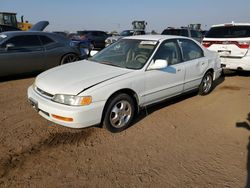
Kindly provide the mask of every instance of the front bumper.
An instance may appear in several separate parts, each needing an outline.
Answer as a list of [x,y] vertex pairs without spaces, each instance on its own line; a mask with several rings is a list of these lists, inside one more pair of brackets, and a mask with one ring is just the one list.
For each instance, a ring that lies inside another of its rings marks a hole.
[[[102,121],[101,120],[102,114],[105,103],[105,101],[95,102],[87,106],[69,106],[57,103],[43,97],[36,92],[34,90],[32,86],[31,85],[28,89],[28,98],[32,105],[40,115],[46,119],[55,123],[61,125],[72,128],[82,128],[87,127],[98,124]],[[58,116],[71,118],[74,120],[72,122],[68,122],[61,120],[52,117],[52,113],[53,114]]]

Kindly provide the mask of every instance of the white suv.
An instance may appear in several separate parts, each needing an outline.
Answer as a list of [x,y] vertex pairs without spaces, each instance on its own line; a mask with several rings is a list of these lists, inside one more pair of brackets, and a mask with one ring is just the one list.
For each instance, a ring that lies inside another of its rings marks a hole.
[[250,71],[250,51],[249,53],[250,47],[250,23],[231,23],[229,24],[224,24],[216,25],[212,26],[208,32],[203,40],[203,45],[210,50],[218,52],[221,59],[221,63],[223,68],[234,70],[245,70]]

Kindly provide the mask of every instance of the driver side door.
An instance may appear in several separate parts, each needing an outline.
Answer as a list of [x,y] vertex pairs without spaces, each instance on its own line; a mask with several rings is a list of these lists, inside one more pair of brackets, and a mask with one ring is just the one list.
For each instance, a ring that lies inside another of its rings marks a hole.
[[[36,71],[40,71],[44,69],[44,49],[39,39],[36,35],[21,35],[19,36],[15,36],[9,39],[1,45],[0,56],[0,74],[1,76],[5,76],[15,74],[19,74],[28,73]],[[6,47],[6,46],[11,44],[11,47],[7,48]]]

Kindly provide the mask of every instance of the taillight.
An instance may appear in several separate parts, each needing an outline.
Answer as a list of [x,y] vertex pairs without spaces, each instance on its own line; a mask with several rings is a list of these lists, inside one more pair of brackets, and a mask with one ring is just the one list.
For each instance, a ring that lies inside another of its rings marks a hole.
[[202,43],[204,47],[208,48],[210,46],[214,44],[222,44],[222,41],[203,41]]
[[250,42],[248,41],[241,42],[235,41],[203,41],[202,43],[204,47],[208,48],[209,47],[213,44],[219,44],[228,45],[233,44],[237,46],[242,49],[246,49],[250,48]]
[[240,48],[244,49],[248,49],[250,45],[249,42],[245,42],[247,41],[243,42],[236,42],[236,45]]
[[207,48],[212,45],[212,42],[208,41],[204,41],[203,40],[202,45]]

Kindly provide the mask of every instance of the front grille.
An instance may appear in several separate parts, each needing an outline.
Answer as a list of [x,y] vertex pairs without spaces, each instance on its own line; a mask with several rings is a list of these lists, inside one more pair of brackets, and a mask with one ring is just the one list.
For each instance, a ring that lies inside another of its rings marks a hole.
[[46,98],[51,99],[52,99],[54,95],[50,94],[51,93],[46,92],[41,89],[37,87],[35,87],[35,91],[40,95]]

